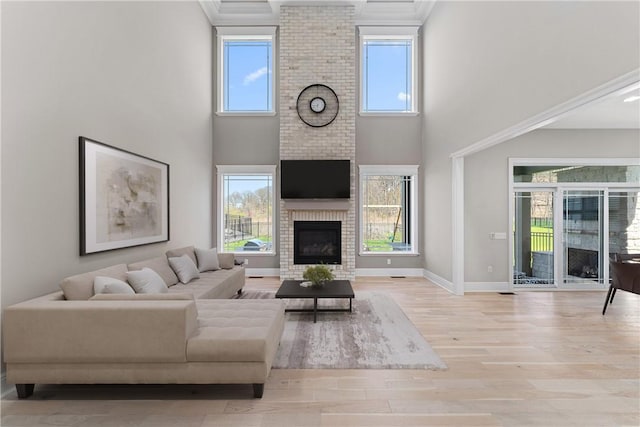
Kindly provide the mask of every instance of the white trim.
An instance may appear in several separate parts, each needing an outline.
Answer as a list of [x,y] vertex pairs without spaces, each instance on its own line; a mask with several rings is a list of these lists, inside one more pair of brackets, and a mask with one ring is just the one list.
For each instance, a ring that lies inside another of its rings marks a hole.
[[627,91],[632,87],[639,84],[640,80],[640,67],[569,100],[531,117],[515,125],[481,140],[451,154],[450,156],[454,158],[467,156],[476,153],[552,123],[571,113],[589,103],[606,96],[611,95],[617,92],[623,93]]
[[417,175],[418,173],[419,165],[364,165],[360,164],[362,165],[358,165],[359,171],[360,176],[374,176],[383,175],[381,176],[392,175],[394,176],[399,175]]
[[[358,26],[359,38],[359,78],[360,82],[358,86],[359,104],[358,110],[360,115],[371,114],[389,116],[418,115],[418,67],[419,59],[417,50],[418,46],[419,26]],[[409,111],[365,111],[363,101],[364,86],[365,80],[363,76],[364,70],[364,45],[367,40],[411,40],[411,82],[410,107]]]
[[276,116],[277,112],[273,111],[257,112],[241,112],[215,111],[216,116],[225,117],[234,117],[238,116],[245,117],[257,117],[272,116]]
[[439,286],[452,294],[455,294],[453,283],[430,271],[424,268],[423,273],[423,277],[433,283]]
[[217,170],[219,175],[222,174],[233,174],[256,175],[260,175],[268,173],[275,175],[277,165],[216,165]]
[[509,282],[465,282],[465,292],[512,292]]
[[361,111],[357,114],[362,117],[416,117],[421,114],[417,111],[396,111],[398,112],[377,111],[371,112],[369,111],[365,112]]
[[597,189],[612,188],[629,189],[640,188],[636,183],[623,183],[619,182],[611,183],[592,183],[586,182],[582,183],[576,182],[571,183],[514,183],[513,188],[522,191],[529,189],[533,191],[544,189],[561,187],[570,189],[577,188],[584,189],[585,187],[589,187],[589,189]]
[[262,40],[275,38],[277,26],[215,26],[217,35],[222,36],[234,36],[233,39],[247,39],[251,40],[262,39]]
[[270,277],[280,277],[280,268],[245,268],[245,277],[255,276]]
[[[640,165],[640,158],[509,158],[509,164],[511,168],[518,166],[545,166],[547,165],[556,166],[621,166]],[[557,183],[561,185],[565,183]]]
[[420,268],[357,268],[355,273],[356,277],[386,277],[393,276],[416,277],[423,277],[423,270]]
[[[276,74],[277,70],[275,68],[277,51],[276,46],[276,26],[266,26],[244,27],[232,26],[226,27],[220,26],[216,27],[217,37],[216,51],[217,61],[217,77],[216,82],[217,86],[216,115],[227,115],[272,116],[276,114]],[[271,109],[267,111],[225,111],[224,108],[224,42],[227,40],[234,40],[245,41],[258,40],[271,42],[270,68],[271,100]]]
[[465,290],[464,281],[464,251],[465,247],[464,210],[465,197],[464,192],[464,157],[457,157],[452,159],[452,166],[451,170],[452,176],[452,251],[452,279],[454,291],[456,295],[463,295]]
[[[272,238],[272,247],[270,251],[261,253],[261,255],[275,255],[277,251],[276,224],[277,198],[276,200],[276,182],[277,178],[276,171],[276,165],[216,165],[217,173],[217,183],[216,208],[217,215],[216,234],[216,244],[219,252],[224,253],[224,208],[223,204],[224,184],[223,175],[241,175],[271,175],[272,179],[271,200],[272,198],[272,224],[271,228]],[[250,254],[242,252],[226,252],[235,254],[248,255]],[[252,257],[258,255],[257,253],[251,253]]]
[[373,26],[359,25],[358,29],[361,36],[366,36],[370,38],[382,37],[385,39],[405,39],[409,36],[417,36],[420,26]]
[[420,256],[420,253],[417,251],[376,251],[364,252],[360,251],[357,255],[365,257],[386,256],[400,256],[398,257],[405,256]]

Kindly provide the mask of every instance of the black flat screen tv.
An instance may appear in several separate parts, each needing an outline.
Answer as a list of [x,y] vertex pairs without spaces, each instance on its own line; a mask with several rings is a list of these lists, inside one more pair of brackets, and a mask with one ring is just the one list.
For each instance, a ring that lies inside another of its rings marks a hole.
[[281,160],[281,199],[350,199],[350,160]]

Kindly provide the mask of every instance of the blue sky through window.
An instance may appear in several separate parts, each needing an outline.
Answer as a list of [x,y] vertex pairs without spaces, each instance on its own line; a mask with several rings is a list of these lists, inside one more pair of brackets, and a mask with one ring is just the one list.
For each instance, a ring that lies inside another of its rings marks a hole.
[[[412,57],[412,39],[370,39],[364,41],[362,53],[362,110],[366,112],[411,112],[413,108],[412,91],[413,70]],[[272,40],[234,40],[230,39],[223,42],[224,55],[223,86],[223,112],[274,112],[272,78]]]
[[363,51],[363,68],[362,72],[363,84],[363,111],[380,111],[403,112],[412,110],[411,94],[412,90],[411,64],[412,56],[411,40],[369,40],[364,42]]
[[223,111],[273,111],[273,98],[271,80],[271,65],[272,45],[271,41],[257,41],[224,41],[224,48],[224,102]]

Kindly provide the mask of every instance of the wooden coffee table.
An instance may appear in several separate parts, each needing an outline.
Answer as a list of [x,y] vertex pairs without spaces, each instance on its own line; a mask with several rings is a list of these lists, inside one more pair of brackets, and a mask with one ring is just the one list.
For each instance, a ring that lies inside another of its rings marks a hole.
[[[300,286],[301,280],[284,280],[274,297],[279,298],[302,299],[314,299],[314,304],[313,309],[309,308],[287,309],[284,311],[291,312],[314,312],[314,324],[317,320],[317,312],[352,312],[352,300],[354,297],[354,292],[349,280],[335,280],[328,282],[323,287],[304,287]],[[349,298],[349,308],[332,308],[318,307],[318,299],[325,298]]]

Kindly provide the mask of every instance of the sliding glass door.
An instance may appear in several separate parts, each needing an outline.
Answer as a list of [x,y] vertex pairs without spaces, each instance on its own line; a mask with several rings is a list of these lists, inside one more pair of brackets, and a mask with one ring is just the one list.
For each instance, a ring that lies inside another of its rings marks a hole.
[[618,254],[640,253],[640,203],[638,198],[640,187],[640,159],[576,159],[560,161],[552,159],[510,159],[512,197],[510,209],[512,235],[510,240],[512,275],[510,286],[514,288],[554,288],[568,290],[607,289],[610,280],[609,269],[609,259]]
[[513,263],[513,278],[515,287],[536,288],[554,287],[554,205],[554,190],[536,190],[534,191],[516,191],[514,201],[514,219],[513,240],[514,244]]
[[605,262],[609,262],[604,247],[604,190],[566,190],[562,192],[563,202],[563,257],[562,284],[587,285],[601,284],[605,283]]

